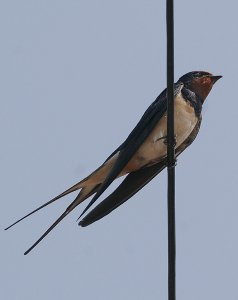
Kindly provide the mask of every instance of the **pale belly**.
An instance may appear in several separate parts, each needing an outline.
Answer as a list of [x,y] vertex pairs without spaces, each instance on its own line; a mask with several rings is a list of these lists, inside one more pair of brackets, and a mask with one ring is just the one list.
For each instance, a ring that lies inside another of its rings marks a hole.
[[[143,144],[141,146],[125,168],[125,173],[143,167],[141,166],[152,164],[157,162],[167,155],[167,146],[164,142],[167,135],[167,115],[165,115],[159,122]],[[195,126],[198,120],[195,115],[193,107],[188,103],[181,98],[181,94],[178,94],[175,100],[175,122],[174,127],[176,139],[176,148],[180,146],[184,141],[191,133]]]
[[[135,154],[119,175],[120,176],[124,175],[131,172],[139,169],[144,166],[153,164],[159,161],[167,155],[167,147],[164,141],[167,134],[167,116],[165,115],[158,123],[142,145],[140,147]],[[188,104],[181,98],[181,94],[178,94],[175,99],[175,122],[176,148],[180,146],[188,136],[189,136],[196,125],[198,120],[195,115],[193,107]],[[83,181],[82,186],[94,185],[103,182],[109,173],[113,166],[120,152],[118,152],[97,170],[90,175],[87,180]]]

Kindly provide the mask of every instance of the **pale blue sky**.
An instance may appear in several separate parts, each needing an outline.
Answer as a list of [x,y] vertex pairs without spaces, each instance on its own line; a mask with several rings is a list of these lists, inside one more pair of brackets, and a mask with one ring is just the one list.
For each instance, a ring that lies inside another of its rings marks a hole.
[[[1,47],[0,65],[1,179],[2,185],[0,218],[2,229],[26,213],[59,193],[78,181],[98,166],[126,137],[148,106],[165,87],[166,77],[165,1],[146,0],[115,1],[45,0],[38,1],[22,0],[7,0],[0,3],[0,25]],[[175,2],[175,79],[191,70],[205,70],[224,77],[216,85],[209,96],[204,107],[202,128],[196,141],[179,159],[176,170],[177,192],[177,300],[225,299],[238,300],[237,281],[238,225],[236,139],[238,108],[236,96],[238,43],[237,38],[237,2],[215,1],[182,1]],[[130,299],[145,300],[167,299],[166,171],[129,201],[104,219],[86,228],[77,227],[76,220],[84,206],[78,208],[70,215],[28,256],[23,256],[23,252],[31,245],[68,205],[73,197],[69,196],[24,221],[8,232],[0,231],[1,247],[0,264],[1,300],[77,299],[120,300]]]

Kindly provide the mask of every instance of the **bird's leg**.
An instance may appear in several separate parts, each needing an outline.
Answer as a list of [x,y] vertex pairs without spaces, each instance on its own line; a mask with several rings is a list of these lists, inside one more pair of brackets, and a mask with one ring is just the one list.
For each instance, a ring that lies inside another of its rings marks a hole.
[[[174,148],[176,146],[177,142],[177,135],[174,135],[173,144]],[[168,145],[168,141],[167,136],[159,138],[165,140],[163,141],[165,145]],[[177,164],[177,157],[175,157],[174,162],[174,166],[178,165]]]
[[164,145],[165,143],[166,145],[166,141],[165,140],[167,140],[167,136],[163,137],[161,137],[156,139],[155,141],[154,139],[154,143],[155,143],[161,140],[164,140]]
[[[156,138],[156,142],[160,140],[165,140],[163,142],[166,146],[168,143],[168,141],[167,136],[163,136],[165,137],[161,137],[157,139]],[[177,143],[177,135],[175,135],[173,141],[173,146],[175,147]]]

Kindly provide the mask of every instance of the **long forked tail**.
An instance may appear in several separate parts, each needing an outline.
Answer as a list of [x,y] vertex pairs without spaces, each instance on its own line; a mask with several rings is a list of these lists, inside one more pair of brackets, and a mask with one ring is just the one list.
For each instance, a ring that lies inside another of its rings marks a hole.
[[9,226],[4,229],[7,230],[9,229],[21,221],[38,211],[52,203],[61,198],[67,195],[68,194],[73,192],[81,188],[81,183],[83,182],[79,182],[62,193],[45,203],[39,207],[32,211],[26,215],[19,219]]
[[91,190],[92,189],[96,186],[103,181],[110,169],[114,162],[114,158],[112,158],[98,168],[89,175],[79,182],[65,191],[34,210],[29,213],[16,221],[5,229],[6,230],[10,229],[12,227],[29,216],[40,210],[45,207],[68,194],[73,192],[79,189],[84,188],[87,186],[91,186]]
[[41,240],[45,238],[56,226],[58,224],[75,208],[82,202],[85,200],[97,191],[99,185],[96,186],[88,188],[83,188],[80,192],[75,199],[60,216],[43,234],[28,250],[23,254],[26,255],[34,248],[39,244]]

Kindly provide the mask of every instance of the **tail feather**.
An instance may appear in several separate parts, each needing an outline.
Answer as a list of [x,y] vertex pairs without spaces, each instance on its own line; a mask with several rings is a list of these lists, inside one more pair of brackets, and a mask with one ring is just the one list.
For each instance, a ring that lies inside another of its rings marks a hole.
[[79,223],[80,226],[85,227],[104,217],[115,209],[129,199],[141,189],[148,183],[159,173],[166,167],[166,158],[164,160],[154,165],[130,173],[117,188],[116,190],[100,203],[82,219]]
[[55,226],[61,221],[65,218],[70,211],[67,211],[67,210],[53,223],[41,237],[23,254],[26,255],[34,248],[39,244],[42,239],[48,235],[50,231],[52,231]]
[[39,207],[32,211],[26,215],[19,219],[9,226],[4,229],[7,230],[9,229],[21,221],[38,211],[52,203],[61,198],[67,195],[68,194],[73,192],[81,188],[81,182],[79,182],[62,193],[45,203]]
[[9,226],[4,229],[7,230],[31,215],[45,207],[68,194],[80,189],[85,189],[84,192],[89,189],[89,190],[93,190],[95,186],[99,186],[101,182],[103,182],[113,164],[114,164],[116,157],[116,155],[115,155],[107,161],[94,171],[82,180],[71,187],[62,193],[45,203],[39,207],[35,209],[16,221]]
[[28,250],[23,254],[26,255],[38,245],[62,220],[75,208],[81,203],[89,197],[94,193],[95,193],[98,187],[99,186],[93,186],[95,187],[84,188],[82,189],[75,199],[60,216],[43,234]]

